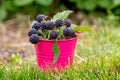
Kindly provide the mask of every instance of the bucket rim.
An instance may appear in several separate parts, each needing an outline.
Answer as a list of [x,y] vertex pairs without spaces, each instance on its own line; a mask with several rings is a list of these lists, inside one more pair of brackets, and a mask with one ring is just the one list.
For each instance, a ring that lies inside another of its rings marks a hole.
[[[74,40],[78,38],[76,35],[75,37],[68,39],[57,40],[58,42],[65,41],[69,41]],[[43,41],[48,42],[54,42],[54,40],[50,40],[40,39],[39,42]]]

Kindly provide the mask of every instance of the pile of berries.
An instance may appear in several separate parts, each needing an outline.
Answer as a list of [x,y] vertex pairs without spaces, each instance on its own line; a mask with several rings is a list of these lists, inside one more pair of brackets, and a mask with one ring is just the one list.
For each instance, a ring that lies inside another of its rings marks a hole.
[[[31,29],[30,29],[28,33],[29,39],[29,40],[32,44],[36,44],[40,41],[38,40],[42,38],[45,39],[63,39],[75,37],[75,33],[73,29],[69,27],[71,26],[71,20],[69,19],[65,19],[63,20],[59,19],[53,22],[54,21],[48,21],[44,20],[48,17],[42,14],[39,14],[36,19],[36,20],[33,24]],[[63,36],[62,38],[60,37]]]

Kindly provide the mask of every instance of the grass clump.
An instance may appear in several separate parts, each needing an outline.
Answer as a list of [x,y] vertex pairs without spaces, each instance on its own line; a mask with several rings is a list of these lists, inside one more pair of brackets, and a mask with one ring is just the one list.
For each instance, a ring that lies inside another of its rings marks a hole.
[[74,60],[73,67],[71,68],[66,69],[68,70],[63,70],[61,73],[57,71],[56,74],[55,74],[51,72],[45,72],[41,70],[41,69],[37,67],[35,62],[33,61],[24,61],[20,64],[10,63],[0,65],[0,80],[120,80],[120,33],[119,35],[120,28],[99,28],[98,30],[94,30],[92,31],[93,33],[88,34],[86,33],[82,35],[78,41],[78,43],[76,53],[77,56],[81,56],[83,58],[82,62],[81,59],[77,59],[76,56]]
[[3,80],[75,80],[73,79],[77,80],[81,79],[82,80],[119,80],[120,78],[120,62],[119,64],[120,59],[120,55],[118,54],[112,54],[108,55],[98,55],[102,57],[93,56],[86,59],[79,64],[75,60],[72,68],[68,68],[68,70],[65,70],[60,73],[59,72],[55,72],[57,73],[55,74],[51,72],[45,72],[43,71],[39,68],[38,68],[34,62],[24,62],[23,64],[19,65],[11,64],[0,66],[0,79]]

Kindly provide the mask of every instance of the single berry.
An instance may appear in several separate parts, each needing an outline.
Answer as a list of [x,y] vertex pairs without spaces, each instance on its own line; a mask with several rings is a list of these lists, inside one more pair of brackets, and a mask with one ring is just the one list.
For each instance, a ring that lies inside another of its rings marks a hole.
[[47,30],[51,30],[54,29],[55,24],[53,24],[55,23],[51,21],[47,21],[46,24],[46,28]]
[[37,21],[41,22],[41,21],[47,17],[48,16],[42,15],[44,14],[39,14],[37,17]]
[[42,30],[46,29],[46,22],[41,22],[40,26]]
[[65,18],[64,23],[67,27],[70,27],[71,25],[71,20],[70,19],[66,19]]
[[56,28],[57,27],[61,27],[63,24],[63,20],[59,20],[61,19],[55,21]]
[[52,30],[50,33],[50,39],[56,39],[57,38],[59,34],[58,31]]
[[63,31],[63,34],[66,36],[70,37],[74,37],[75,35],[75,33],[73,29],[69,28],[65,28]]
[[70,29],[70,33],[71,35],[69,36],[74,37],[75,37],[75,31],[74,30],[70,28],[69,31]]
[[40,24],[37,20],[34,24],[33,22],[32,28],[35,28],[37,31],[40,27]]
[[29,37],[29,41],[33,44],[37,44],[39,42],[39,38],[37,34],[33,34]]
[[29,30],[28,35],[29,36],[31,36],[33,34],[37,34],[39,32],[34,28],[33,28]]
[[63,34],[66,36],[70,36],[70,33],[68,28],[66,28],[63,30]]

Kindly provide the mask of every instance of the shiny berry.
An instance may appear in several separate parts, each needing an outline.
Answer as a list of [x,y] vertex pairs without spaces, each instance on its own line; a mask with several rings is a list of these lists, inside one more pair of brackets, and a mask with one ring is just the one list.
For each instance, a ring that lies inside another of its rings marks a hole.
[[41,21],[47,17],[48,16],[42,15],[44,14],[39,14],[37,17],[37,21],[41,22]]
[[42,30],[46,29],[46,22],[41,22],[40,26]]
[[59,34],[58,31],[52,30],[50,33],[50,39],[56,39],[57,38]]
[[55,23],[51,21],[47,21],[46,24],[46,29],[49,30],[50,30],[54,29]]
[[65,28],[63,31],[64,36],[73,37],[75,36],[75,33],[73,29],[69,28]]
[[61,19],[55,21],[55,23],[56,27],[60,27],[63,26],[63,20],[59,20]]
[[32,28],[35,28],[37,31],[40,27],[40,24],[37,20],[34,24],[33,22]]
[[39,42],[39,38],[37,34],[33,34],[29,37],[29,41],[33,44],[37,44]]
[[71,25],[71,20],[70,19],[66,19],[65,18],[64,23],[67,27],[70,27]]
[[29,36],[31,36],[33,34],[37,34],[39,32],[34,28],[33,28],[29,30],[28,35]]

